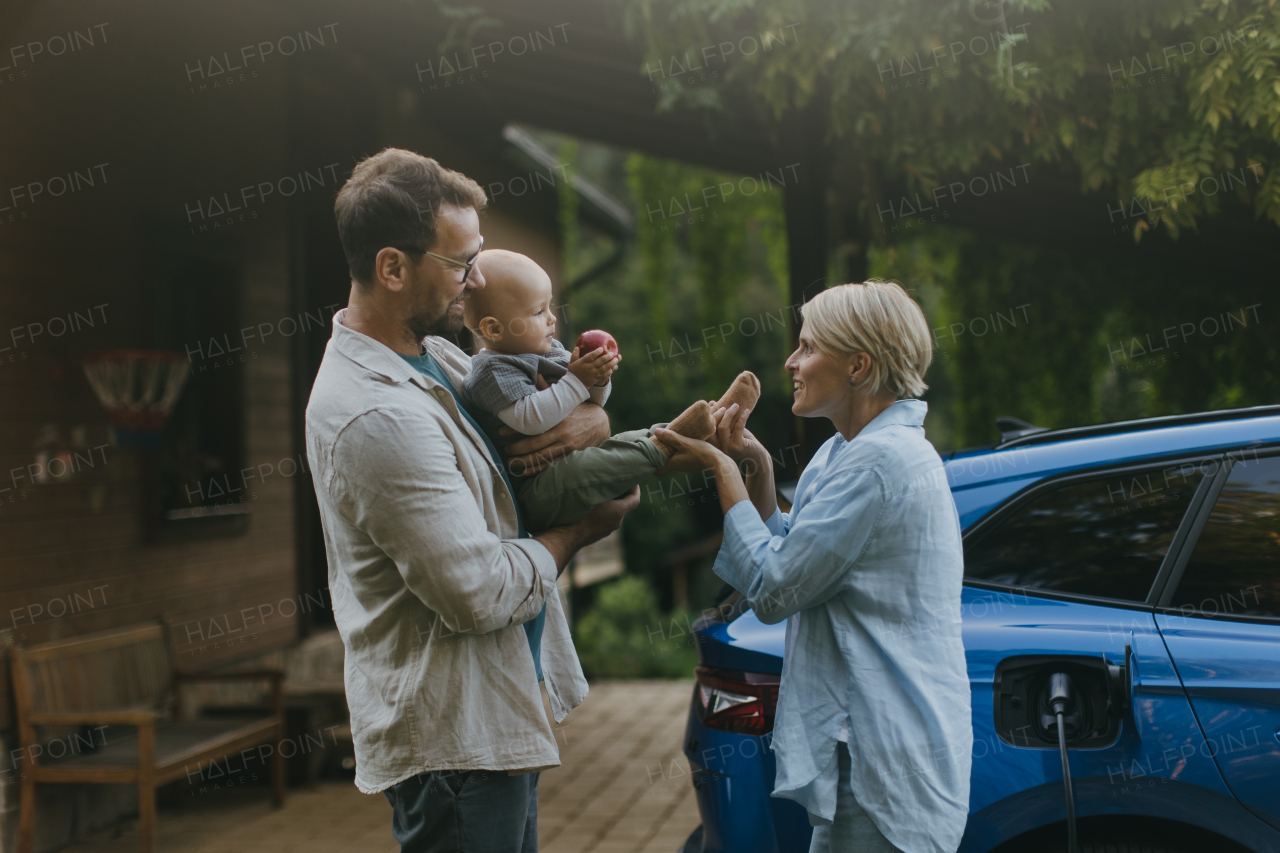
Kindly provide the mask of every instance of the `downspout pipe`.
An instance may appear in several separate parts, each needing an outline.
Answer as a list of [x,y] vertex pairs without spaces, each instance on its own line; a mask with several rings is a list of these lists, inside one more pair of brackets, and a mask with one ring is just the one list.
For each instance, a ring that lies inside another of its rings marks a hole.
[[[614,249],[609,255],[565,284],[562,295],[566,297],[618,266],[622,262],[628,248],[634,241],[637,231],[636,221],[627,208],[599,187],[581,175],[576,173],[571,176],[571,184],[580,201],[580,216],[591,225],[611,237],[614,242]],[[527,161],[529,165],[552,172],[561,166],[553,152],[517,126],[509,125],[503,129],[503,137],[511,145],[518,160]]]

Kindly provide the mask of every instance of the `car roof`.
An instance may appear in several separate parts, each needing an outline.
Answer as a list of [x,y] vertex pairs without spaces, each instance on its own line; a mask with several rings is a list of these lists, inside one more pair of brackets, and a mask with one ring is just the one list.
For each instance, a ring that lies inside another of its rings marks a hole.
[[[1237,449],[1280,444],[1280,405],[1109,424],[1028,434],[993,447],[958,451],[946,458],[945,464],[949,483],[959,511],[962,527],[966,529],[1023,489],[1051,477],[1106,466],[1223,452]],[[701,630],[728,648],[718,653],[725,664],[758,671],[780,672],[784,643],[782,625],[763,625],[749,608],[729,624],[710,624]]]
[[1028,434],[989,448],[958,451],[945,460],[947,475],[965,529],[1020,491],[1044,479],[1076,471],[1105,466],[1224,451],[1280,443],[1280,406],[1266,406],[1141,420]]

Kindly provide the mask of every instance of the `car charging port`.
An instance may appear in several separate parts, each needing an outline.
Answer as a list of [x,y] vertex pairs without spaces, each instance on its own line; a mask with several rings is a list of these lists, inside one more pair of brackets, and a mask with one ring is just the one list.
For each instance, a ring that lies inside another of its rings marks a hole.
[[1119,738],[1124,710],[1127,706],[1128,654],[1128,648],[1123,666],[1110,665],[1104,658],[1079,656],[1017,656],[1004,659],[997,665],[993,682],[994,719],[998,736],[1012,746],[1033,749],[1058,749],[1061,757],[1068,829],[1068,853],[1076,852],[1076,821],[1073,786],[1068,757],[1068,747],[1096,749],[1112,745]]
[[1124,702],[1124,666],[1117,674],[1104,658],[1081,656],[1013,656],[1003,660],[997,665],[993,682],[993,714],[997,735],[1006,743],[1016,747],[1035,749],[1059,749],[1056,715],[1050,702],[1052,675],[1062,674],[1069,678],[1075,703],[1063,713],[1068,743],[1074,748],[1093,749],[1108,747],[1119,738]]

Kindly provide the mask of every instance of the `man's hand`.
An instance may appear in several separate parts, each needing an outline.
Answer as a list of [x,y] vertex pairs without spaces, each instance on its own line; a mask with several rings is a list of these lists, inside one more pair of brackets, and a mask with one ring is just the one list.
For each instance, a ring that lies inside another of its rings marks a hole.
[[640,500],[640,489],[637,485],[627,494],[620,498],[597,505],[582,519],[572,524],[553,528],[534,538],[546,547],[556,561],[558,575],[578,550],[603,538],[619,528],[625,515],[637,506]]
[[[508,457],[508,470],[518,474],[532,474],[541,471],[551,463],[563,458],[573,451],[597,446],[611,435],[608,415],[602,407],[591,403],[584,403],[579,405],[555,427],[539,435],[527,437],[506,446],[502,452]],[[504,426],[499,431],[500,435],[513,435],[516,431]]]
[[620,354],[609,356],[604,348],[599,348],[583,355],[579,355],[579,348],[574,348],[567,370],[587,386],[603,386],[608,383],[620,360]]
[[636,485],[630,492],[616,499],[602,503],[596,506],[581,520],[577,524],[580,528],[581,541],[579,547],[584,547],[602,539],[619,528],[626,514],[637,507],[640,501],[640,488]]

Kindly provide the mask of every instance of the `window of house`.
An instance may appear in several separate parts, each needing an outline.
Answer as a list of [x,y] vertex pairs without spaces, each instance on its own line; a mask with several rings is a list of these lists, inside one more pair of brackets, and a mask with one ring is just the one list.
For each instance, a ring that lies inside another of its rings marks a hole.
[[1145,601],[1170,544],[1200,481],[1213,471],[1194,463],[1103,475],[1091,480],[1073,482],[1040,494],[1024,504],[965,551],[966,577],[991,583],[1132,601]]
[[239,274],[233,263],[206,258],[177,257],[159,286],[154,305],[155,340],[162,348],[184,353],[188,358],[189,376],[168,421],[152,481],[153,518],[161,527],[191,529],[203,519],[223,518],[222,526],[248,511],[249,492],[241,472],[245,465],[244,387],[248,356],[239,341]]
[[1186,613],[1213,616],[1259,616],[1280,618],[1280,457],[1236,461],[1196,543],[1170,605]]

